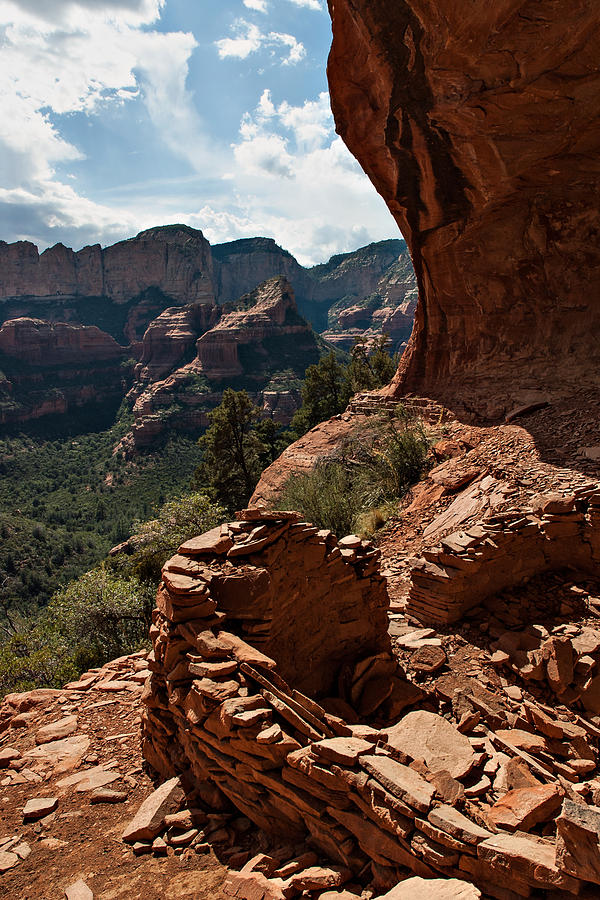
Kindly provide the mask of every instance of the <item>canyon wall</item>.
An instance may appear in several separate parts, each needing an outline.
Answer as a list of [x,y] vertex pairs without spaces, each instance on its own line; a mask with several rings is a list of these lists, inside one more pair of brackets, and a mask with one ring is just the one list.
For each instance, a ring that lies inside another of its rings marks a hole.
[[468,14],[459,0],[334,0],[329,1],[334,33],[328,72],[336,128],[386,201],[410,247],[420,290],[415,329],[393,385],[393,392],[419,391],[448,397],[470,389],[474,395],[508,394],[518,385],[553,387],[558,382],[596,382],[600,352],[600,251],[598,244],[599,215],[596,192],[600,143],[598,46],[600,27],[596,4],[590,0],[501,0],[493,4],[470,4]]
[[195,431],[209,425],[208,413],[221,402],[224,389],[231,386],[248,390],[254,402],[263,408],[264,414],[281,424],[288,424],[300,403],[299,385],[307,366],[318,361],[326,346],[298,312],[292,287],[283,276],[269,279],[237,303],[213,307],[196,306],[168,309],[151,324],[143,339],[142,360],[135,368],[136,382],[128,396],[133,406],[134,424],[123,445],[128,452],[150,446],[165,430]]
[[124,349],[110,336],[95,326],[88,326],[54,323],[32,318],[19,318],[6,321],[0,329],[0,424],[12,425],[49,415],[62,415],[73,409],[87,404],[110,403],[117,405],[124,392],[125,375],[121,367],[126,355]]
[[196,302],[213,303],[212,258],[209,245],[200,231],[184,226],[165,226],[147,230],[130,239],[102,249],[100,245],[88,246],[77,252],[59,243],[39,254],[36,245],[25,241],[8,244],[0,241],[0,300],[22,296],[37,297],[84,296],[94,297],[109,296],[116,303],[123,303],[152,286],[176,300],[187,303]]

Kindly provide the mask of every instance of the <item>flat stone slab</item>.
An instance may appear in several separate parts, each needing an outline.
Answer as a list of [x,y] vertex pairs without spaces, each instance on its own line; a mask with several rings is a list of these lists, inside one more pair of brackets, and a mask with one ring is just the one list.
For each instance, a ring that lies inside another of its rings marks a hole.
[[16,853],[9,851],[0,851],[0,874],[10,870],[18,864],[20,860]]
[[356,764],[360,757],[366,754],[372,754],[373,748],[373,744],[363,739],[351,737],[335,737],[316,742],[311,745],[311,752],[319,757],[337,764],[352,766]]
[[83,735],[75,735],[64,739],[48,743],[37,747],[24,753],[24,758],[36,760],[53,767],[56,774],[71,771],[79,765],[90,747],[90,738]]
[[499,833],[478,845],[478,858],[486,862],[501,876],[504,872],[512,878],[519,879],[534,887],[543,889],[560,888],[576,894],[578,890],[578,883],[571,877],[558,869],[555,863],[555,849],[554,842],[549,842],[526,835]]
[[117,770],[107,770],[100,766],[96,766],[92,768],[79,772],[61,779],[57,784],[58,787],[63,789],[74,787],[76,791],[80,793],[95,790],[106,786],[121,778],[121,773]]
[[144,800],[134,818],[128,825],[122,835],[123,840],[127,842],[152,841],[160,832],[166,815],[176,812],[180,806],[184,796],[179,777],[168,780]]
[[465,843],[475,845],[493,836],[490,832],[476,824],[450,805],[443,805],[434,808],[429,812],[428,820],[434,827],[438,828],[458,840]]
[[426,879],[419,877],[412,877],[396,885],[392,890],[376,900],[479,900],[481,893],[473,884],[457,879]]
[[44,726],[38,730],[35,736],[35,742],[39,745],[63,739],[75,733],[78,727],[78,720],[76,715],[69,715],[56,722]]
[[90,801],[92,804],[103,803],[117,803],[124,802],[128,797],[128,793],[125,791],[120,791],[105,787],[100,787],[93,790],[90,797]]
[[233,541],[228,534],[222,534],[221,526],[217,526],[209,531],[204,533],[185,542],[178,548],[178,553],[183,554],[188,554],[193,556],[200,555],[224,555],[233,545]]
[[432,771],[447,770],[452,777],[459,779],[466,776],[475,764],[476,756],[469,740],[444,718],[434,713],[422,710],[416,710],[406,714],[399,723],[388,730],[387,744],[414,759],[423,759]]
[[392,794],[420,812],[428,813],[434,793],[434,788],[415,771],[387,757],[371,755],[361,757],[361,766]]
[[23,810],[23,817],[24,821],[36,821],[53,812],[58,807],[58,798],[53,797],[47,798],[36,798],[28,800]]
[[11,762],[21,757],[21,752],[13,748],[9,747],[5,747],[0,750],[0,769],[8,768]]
[[495,803],[488,812],[487,819],[497,827],[512,832],[517,830],[527,832],[537,824],[548,821],[561,805],[563,793],[557,786],[548,784],[542,784],[535,786],[529,786],[510,790]]

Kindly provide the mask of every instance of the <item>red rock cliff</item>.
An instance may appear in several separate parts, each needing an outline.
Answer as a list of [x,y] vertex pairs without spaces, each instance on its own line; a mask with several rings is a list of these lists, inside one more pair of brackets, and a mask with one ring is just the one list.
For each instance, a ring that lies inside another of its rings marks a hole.
[[116,361],[122,358],[124,351],[112,337],[95,326],[86,326],[63,323],[52,323],[37,319],[28,318],[10,319],[0,329],[0,353],[34,366],[50,367],[63,365],[90,364],[101,361]]
[[392,388],[398,393],[408,390],[455,394],[466,387],[481,395],[508,394],[518,385],[547,387],[571,380],[596,381],[600,356],[600,261],[597,189],[600,141],[599,15],[594,0],[501,0],[466,4],[462,0],[329,0],[334,36],[328,71],[337,129],[384,198],[408,242],[419,281],[420,300],[415,329]]
[[36,246],[29,242],[0,243],[0,298],[28,296],[34,297],[71,296],[108,296],[116,302],[126,302],[149,287],[157,287],[170,297],[185,303],[199,302],[214,303],[211,247],[200,231],[184,226],[173,225],[150,229],[132,238],[103,249],[98,245],[86,247],[76,253],[60,243],[39,254]]

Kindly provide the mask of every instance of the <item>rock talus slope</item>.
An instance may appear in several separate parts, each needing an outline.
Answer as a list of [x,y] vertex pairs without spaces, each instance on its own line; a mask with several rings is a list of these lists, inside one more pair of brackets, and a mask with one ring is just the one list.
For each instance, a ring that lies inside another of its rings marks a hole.
[[596,382],[600,325],[597,181],[600,126],[597,115],[600,87],[598,52],[600,21],[594,0],[501,0],[493,4],[469,4],[468,16],[463,1],[329,0],[334,35],[328,71],[336,128],[386,201],[409,244],[420,288],[415,330],[392,388],[398,395],[407,390],[454,395],[467,385],[480,394],[510,392],[515,385],[547,385],[558,380]]

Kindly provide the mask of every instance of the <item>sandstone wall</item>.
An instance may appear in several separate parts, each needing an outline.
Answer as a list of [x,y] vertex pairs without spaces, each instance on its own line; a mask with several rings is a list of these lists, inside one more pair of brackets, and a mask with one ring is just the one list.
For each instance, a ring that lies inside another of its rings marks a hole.
[[467,531],[459,531],[443,539],[440,546],[424,552],[424,558],[412,569],[408,611],[423,623],[448,624],[460,621],[468,611],[489,597],[546,571],[568,568],[595,574],[600,563],[600,496],[597,485],[577,490],[572,496],[548,495],[540,497],[531,514],[524,510],[494,515]]
[[334,35],[328,70],[332,103],[337,129],[386,201],[409,245],[419,284],[420,300],[413,336],[394,383],[396,393],[413,390],[451,397],[470,389],[474,395],[509,395],[514,386],[555,386],[557,382],[597,382],[600,341],[600,251],[597,237],[600,220],[596,198],[600,129],[597,112],[600,95],[598,48],[600,25],[594,0],[501,0],[493,4],[470,4],[466,15],[463,0],[329,0]]
[[117,360],[123,356],[123,348],[110,336],[95,326],[72,325],[64,323],[52,323],[41,320],[28,318],[19,318],[6,321],[0,329],[0,352],[12,358],[34,366],[51,367],[67,364],[89,363],[112,360]]
[[[464,795],[479,797],[476,772],[487,754],[475,751],[486,739],[471,739],[430,707],[437,702],[429,695],[425,709],[399,714],[422,698],[422,692],[407,680],[391,655],[386,629],[386,596],[377,568],[378,553],[352,535],[338,544],[331,535],[298,521],[297,515],[247,510],[234,522],[185,543],[164,568],[151,634],[154,648],[148,662],[152,675],[144,690],[144,756],[164,778],[179,774],[191,793],[214,797],[214,786],[261,828],[292,841],[305,838],[356,876],[369,863],[380,884],[395,886],[410,871],[425,878],[456,877],[472,881],[496,897],[529,897],[532,889],[558,896],[580,895],[586,881],[597,881],[597,847],[581,859],[577,840],[593,842],[600,809],[566,802],[557,820],[563,794],[550,766],[534,769],[546,784],[534,778],[525,791],[536,812],[531,821],[552,821],[541,837],[497,826],[499,802],[485,819],[479,806]],[[517,730],[490,734],[510,755],[519,754],[509,740]],[[275,879],[266,885],[279,898],[286,884]],[[369,717],[380,727],[356,723]],[[338,697],[323,697],[337,686]],[[592,742],[599,733],[596,728],[587,735]],[[480,721],[469,714],[461,723]]]
[[[268,280],[245,298],[248,302],[249,309],[228,312],[217,324],[198,338],[195,367],[209,378],[221,380],[244,374],[250,378],[289,368],[302,369],[319,359],[315,336],[308,324],[299,317],[292,288],[286,278],[279,276]],[[253,358],[249,365],[245,365],[240,352],[241,347],[251,347]],[[269,347],[266,342],[269,338],[279,340],[278,348]],[[303,371],[296,371],[296,377],[302,376]],[[280,341],[285,338],[285,347]]]
[[170,226],[141,232],[137,237],[102,249],[98,244],[75,252],[60,243],[39,254],[36,246],[29,242],[0,243],[0,299],[27,296],[35,297],[70,296],[110,296],[116,303],[125,302],[153,285],[170,297],[183,303],[214,303],[211,247],[200,232],[185,226]]
[[198,336],[216,325],[221,314],[217,306],[203,304],[180,307],[171,307],[165,310],[151,322],[143,336],[140,362],[135,371],[136,379],[141,382],[155,382],[188,361],[185,357],[193,354]]

